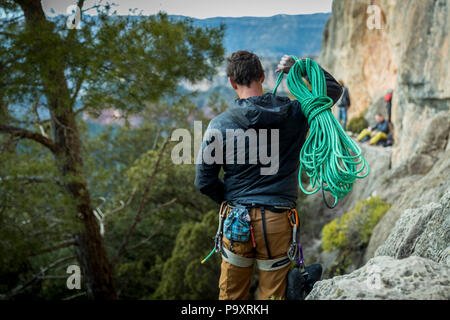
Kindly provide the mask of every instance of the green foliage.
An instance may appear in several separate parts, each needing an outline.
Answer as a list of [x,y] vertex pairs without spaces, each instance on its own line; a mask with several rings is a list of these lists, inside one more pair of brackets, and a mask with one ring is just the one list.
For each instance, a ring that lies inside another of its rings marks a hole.
[[[44,148],[34,143],[22,140],[18,140],[13,142],[7,150],[0,154],[0,219],[0,232],[2,236],[0,240],[0,295],[8,293],[11,298],[17,298],[33,292],[41,298],[55,298],[65,296],[59,294],[65,289],[65,281],[55,280],[36,279],[34,288],[30,291],[21,292],[16,295],[14,289],[34,278],[41,268],[45,268],[52,262],[64,257],[69,257],[73,254],[72,250],[62,249],[57,252],[39,253],[47,248],[65,240],[64,235],[77,230],[77,226],[72,219],[75,212],[70,199],[59,185],[59,181],[53,161]],[[46,276],[60,275],[66,271],[52,270]],[[0,138],[0,145],[4,145],[5,139]]]
[[[38,97],[47,95],[49,90],[73,108],[79,104],[85,109],[97,114],[105,108],[113,108],[122,110],[127,113],[142,111],[148,102],[158,102],[161,98],[174,97],[181,80],[194,83],[214,75],[217,67],[223,60],[224,51],[222,43],[225,28],[201,28],[193,26],[193,21],[184,18],[174,22],[165,14],[159,14],[142,19],[136,19],[132,16],[116,16],[110,12],[110,7],[106,6],[98,9],[98,16],[83,16],[83,22],[80,29],[69,31],[66,26],[66,16],[55,17],[52,21],[44,20],[28,29],[21,19],[16,23],[8,23],[9,19],[2,19],[0,30],[0,58],[0,83],[8,85],[0,85],[0,97],[6,98],[8,104],[28,110]],[[64,75],[59,75],[58,82],[53,83],[56,71],[64,70]],[[21,11],[10,13],[20,15]]]
[[213,246],[213,239],[217,226],[217,212],[211,210],[203,218],[201,222],[194,223],[188,222],[184,224],[177,236],[176,243],[171,256],[165,263],[162,272],[162,277],[160,285],[154,297],[168,299],[216,299],[218,295],[218,287],[217,285],[220,272],[220,258],[216,255],[210,258],[205,264],[201,264],[201,260],[210,252]]
[[[200,195],[193,183],[195,171],[195,165],[174,165],[170,158],[171,144],[163,155],[143,211],[145,217],[139,224],[123,257],[116,268],[116,284],[122,299],[137,299],[150,298],[159,285],[164,263],[170,257],[178,233],[184,223],[202,221],[203,213],[217,207],[212,201]],[[159,128],[154,127],[150,122],[144,122],[140,128],[111,127],[102,134],[89,141],[90,161],[93,179],[92,186],[93,193],[99,196],[108,196],[102,211],[107,212],[120,206],[120,201],[126,202],[136,189],[134,200],[122,210],[107,218],[105,237],[108,252],[114,255],[137,212],[141,193],[147,181],[152,174],[157,160],[163,139],[158,134]],[[174,199],[174,203],[159,210],[155,208]],[[109,150],[107,154],[94,151]]]
[[325,272],[328,277],[338,276],[347,273],[349,268],[353,269],[361,266],[362,259],[364,251],[368,244],[374,228],[379,221],[389,209],[391,205],[383,201],[378,197],[372,197],[367,200],[362,200],[358,202],[353,210],[347,213],[340,218],[334,220],[322,228],[322,246],[323,250],[328,251],[338,250],[339,254],[336,260]]
[[[57,143],[54,134],[59,124],[54,114],[72,114],[82,109],[92,120],[106,109],[119,110],[121,125],[94,126],[80,116],[76,117],[76,126],[59,129],[78,135],[81,142],[80,151],[83,164],[78,178],[87,182],[91,206],[104,213],[104,242],[109,258],[115,256],[136,215],[142,199],[144,187],[152,172],[156,173],[147,198],[143,202],[143,217],[137,226],[124,253],[115,267],[115,282],[121,299],[139,299],[151,297],[159,285],[164,264],[170,257],[180,228],[186,223],[196,224],[202,221],[203,213],[215,208],[215,204],[199,194],[193,185],[195,165],[177,166],[170,161],[170,147],[163,154],[160,167],[154,170],[159,150],[173,127],[190,128],[192,119],[203,120],[203,116],[191,101],[192,95],[177,92],[181,81],[195,82],[212,77],[223,58],[223,28],[198,28],[188,19],[173,21],[163,13],[143,19],[116,16],[109,11],[110,7],[101,5],[97,16],[84,16],[80,29],[68,30],[65,16],[35,22],[31,28],[25,23],[21,9],[12,1],[0,1],[0,11],[7,12],[0,19],[0,124],[15,127],[46,136]],[[36,142],[21,138],[4,128],[0,132],[0,285],[0,298],[32,297],[38,299],[62,299],[74,294],[65,287],[65,266],[76,263],[73,246],[42,252],[71,238],[83,228],[76,210],[76,202],[64,187],[67,176],[48,149]],[[64,257],[74,258],[47,270],[47,266]],[[9,295],[26,282],[31,283],[15,297]],[[130,116],[140,117],[139,127],[131,126]],[[158,208],[172,199],[177,200],[169,206]],[[46,270],[42,276],[36,277],[42,270]],[[190,268],[187,274],[196,274]]]
[[325,251],[340,250],[346,251],[359,250],[367,246],[374,228],[379,221],[391,206],[391,205],[383,201],[378,197],[371,197],[370,199],[361,201],[357,203],[355,209],[344,215],[340,219],[339,217],[323,227],[322,234],[322,246]]
[[367,128],[368,128],[369,124],[362,114],[361,116],[355,117],[349,120],[349,121],[347,124],[347,130],[354,133],[358,133]]

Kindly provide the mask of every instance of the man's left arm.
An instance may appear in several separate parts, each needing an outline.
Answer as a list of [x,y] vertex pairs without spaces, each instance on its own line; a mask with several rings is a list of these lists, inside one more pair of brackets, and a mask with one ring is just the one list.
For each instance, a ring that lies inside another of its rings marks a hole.
[[327,87],[327,96],[331,98],[332,99],[334,104],[336,104],[343,92],[342,86],[337,82],[333,76],[324,69],[320,67],[324,73]]

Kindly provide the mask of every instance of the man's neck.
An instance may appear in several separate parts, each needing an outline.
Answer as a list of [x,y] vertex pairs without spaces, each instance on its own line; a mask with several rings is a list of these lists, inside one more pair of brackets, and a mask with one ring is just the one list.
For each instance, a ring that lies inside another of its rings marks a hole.
[[239,90],[237,93],[240,99],[245,99],[256,96],[262,96],[263,94],[262,86],[260,85],[252,85],[249,87],[243,86],[239,88]]

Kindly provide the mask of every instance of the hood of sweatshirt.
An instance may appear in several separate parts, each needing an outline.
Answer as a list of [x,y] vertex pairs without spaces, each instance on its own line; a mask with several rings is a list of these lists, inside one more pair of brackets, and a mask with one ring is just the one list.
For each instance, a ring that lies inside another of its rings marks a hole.
[[261,96],[257,96],[244,99],[237,99],[229,110],[232,118],[237,123],[244,129],[253,128],[265,128],[270,129],[275,128],[279,128],[282,123],[289,117],[293,101],[286,97],[276,96],[270,93],[268,93]]

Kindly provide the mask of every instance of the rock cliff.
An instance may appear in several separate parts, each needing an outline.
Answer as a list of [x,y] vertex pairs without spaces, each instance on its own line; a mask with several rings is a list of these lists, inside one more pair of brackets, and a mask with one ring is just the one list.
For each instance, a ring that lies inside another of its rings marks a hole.
[[[393,160],[394,165],[407,158],[413,152],[418,136],[434,114],[444,110],[448,112],[450,105],[450,81],[449,77],[450,63],[448,58],[449,48],[448,26],[449,2],[445,0],[425,0],[421,1],[411,0],[400,1],[388,0],[339,0],[333,2],[333,13],[325,28],[320,63],[338,78],[343,80],[351,93],[352,106],[349,111],[351,116],[358,115],[363,112],[390,89],[394,90],[392,116],[397,147],[394,151]],[[372,29],[368,27],[373,18],[377,18],[377,12],[369,9],[370,4],[379,7],[380,29]]]
[[[392,111],[395,145],[391,148],[379,148],[362,145],[365,156],[371,167],[371,173],[367,179],[356,182],[351,195],[341,201],[338,208],[332,211],[316,204],[316,212],[329,220],[351,210],[359,200],[376,195],[392,205],[374,229],[362,262],[353,273],[318,282],[308,299],[450,299],[449,269],[450,263],[450,138],[450,110],[448,26],[449,2],[444,0],[404,1],[382,0],[336,0],[333,4],[333,13],[325,29],[320,63],[338,78],[344,81],[352,96],[351,116],[362,114],[373,115],[384,103],[379,101],[390,88],[394,90]],[[370,29],[367,24],[375,11],[368,8],[372,5],[379,7],[381,29]],[[322,263],[331,265],[336,253],[326,255],[322,254],[318,255]],[[374,268],[382,284],[376,288],[368,284],[374,277]],[[310,197],[309,203],[320,203],[320,198]],[[316,241],[316,248],[321,245]]]

